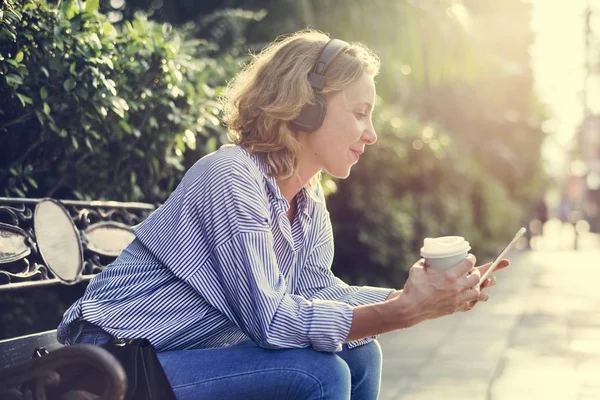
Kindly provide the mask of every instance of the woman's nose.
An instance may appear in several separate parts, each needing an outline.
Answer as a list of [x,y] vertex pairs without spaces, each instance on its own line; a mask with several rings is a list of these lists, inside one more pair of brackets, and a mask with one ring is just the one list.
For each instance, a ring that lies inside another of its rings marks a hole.
[[374,144],[377,140],[377,135],[373,127],[368,128],[363,135],[363,142],[368,145],[370,145]]

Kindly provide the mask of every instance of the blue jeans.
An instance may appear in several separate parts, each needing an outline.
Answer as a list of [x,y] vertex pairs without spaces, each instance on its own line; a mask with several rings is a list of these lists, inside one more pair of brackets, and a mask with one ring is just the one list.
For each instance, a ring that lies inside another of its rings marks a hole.
[[[290,400],[353,399],[362,400],[377,399],[380,385],[382,353],[377,341],[351,349],[344,345],[342,351],[337,353],[328,353],[316,351],[311,348],[274,350],[260,348],[248,340],[238,345],[220,348],[181,350],[159,352],[158,357],[170,381],[177,398],[181,400],[196,399],[234,399],[257,400],[280,399]],[[110,334],[91,324],[86,323],[76,342],[81,343],[100,345],[107,343],[111,338]]]

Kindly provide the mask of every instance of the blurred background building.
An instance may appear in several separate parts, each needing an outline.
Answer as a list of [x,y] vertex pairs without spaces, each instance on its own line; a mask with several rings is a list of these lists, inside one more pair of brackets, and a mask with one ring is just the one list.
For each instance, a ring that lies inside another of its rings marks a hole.
[[600,232],[599,206],[600,202],[600,13],[600,3],[596,0],[577,0],[569,2],[532,1],[533,10],[531,24],[536,39],[531,49],[532,65],[536,82],[536,91],[549,110],[549,118],[544,124],[544,130],[549,134],[544,145],[545,168],[549,172],[552,182],[545,197],[551,214],[565,222],[585,221],[579,228]]

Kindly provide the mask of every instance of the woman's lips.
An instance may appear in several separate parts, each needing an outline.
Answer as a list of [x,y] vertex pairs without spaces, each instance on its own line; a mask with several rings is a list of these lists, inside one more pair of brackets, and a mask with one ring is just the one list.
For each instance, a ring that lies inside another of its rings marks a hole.
[[355,150],[351,150],[351,151],[354,155],[357,161],[358,161],[362,153],[363,152],[361,152]]

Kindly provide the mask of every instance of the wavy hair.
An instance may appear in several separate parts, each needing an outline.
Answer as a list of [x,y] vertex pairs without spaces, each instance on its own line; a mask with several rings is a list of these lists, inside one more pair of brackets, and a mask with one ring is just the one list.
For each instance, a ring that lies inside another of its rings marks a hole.
[[[308,81],[308,75],[313,69],[320,52],[329,39],[327,35],[319,31],[306,29],[287,36],[281,36],[267,46],[257,55],[253,55],[251,60],[229,84],[221,99],[224,111],[223,120],[228,128],[230,140],[251,153],[264,155],[272,176],[285,181],[295,175],[301,146],[290,124],[300,113],[305,104],[314,103],[314,90]],[[330,95],[343,89],[366,73],[375,76],[379,71],[380,62],[377,56],[365,46],[359,43],[350,43],[348,48],[334,59],[326,71],[326,84],[320,92],[326,99]],[[318,181],[320,173],[310,180],[311,185]]]

